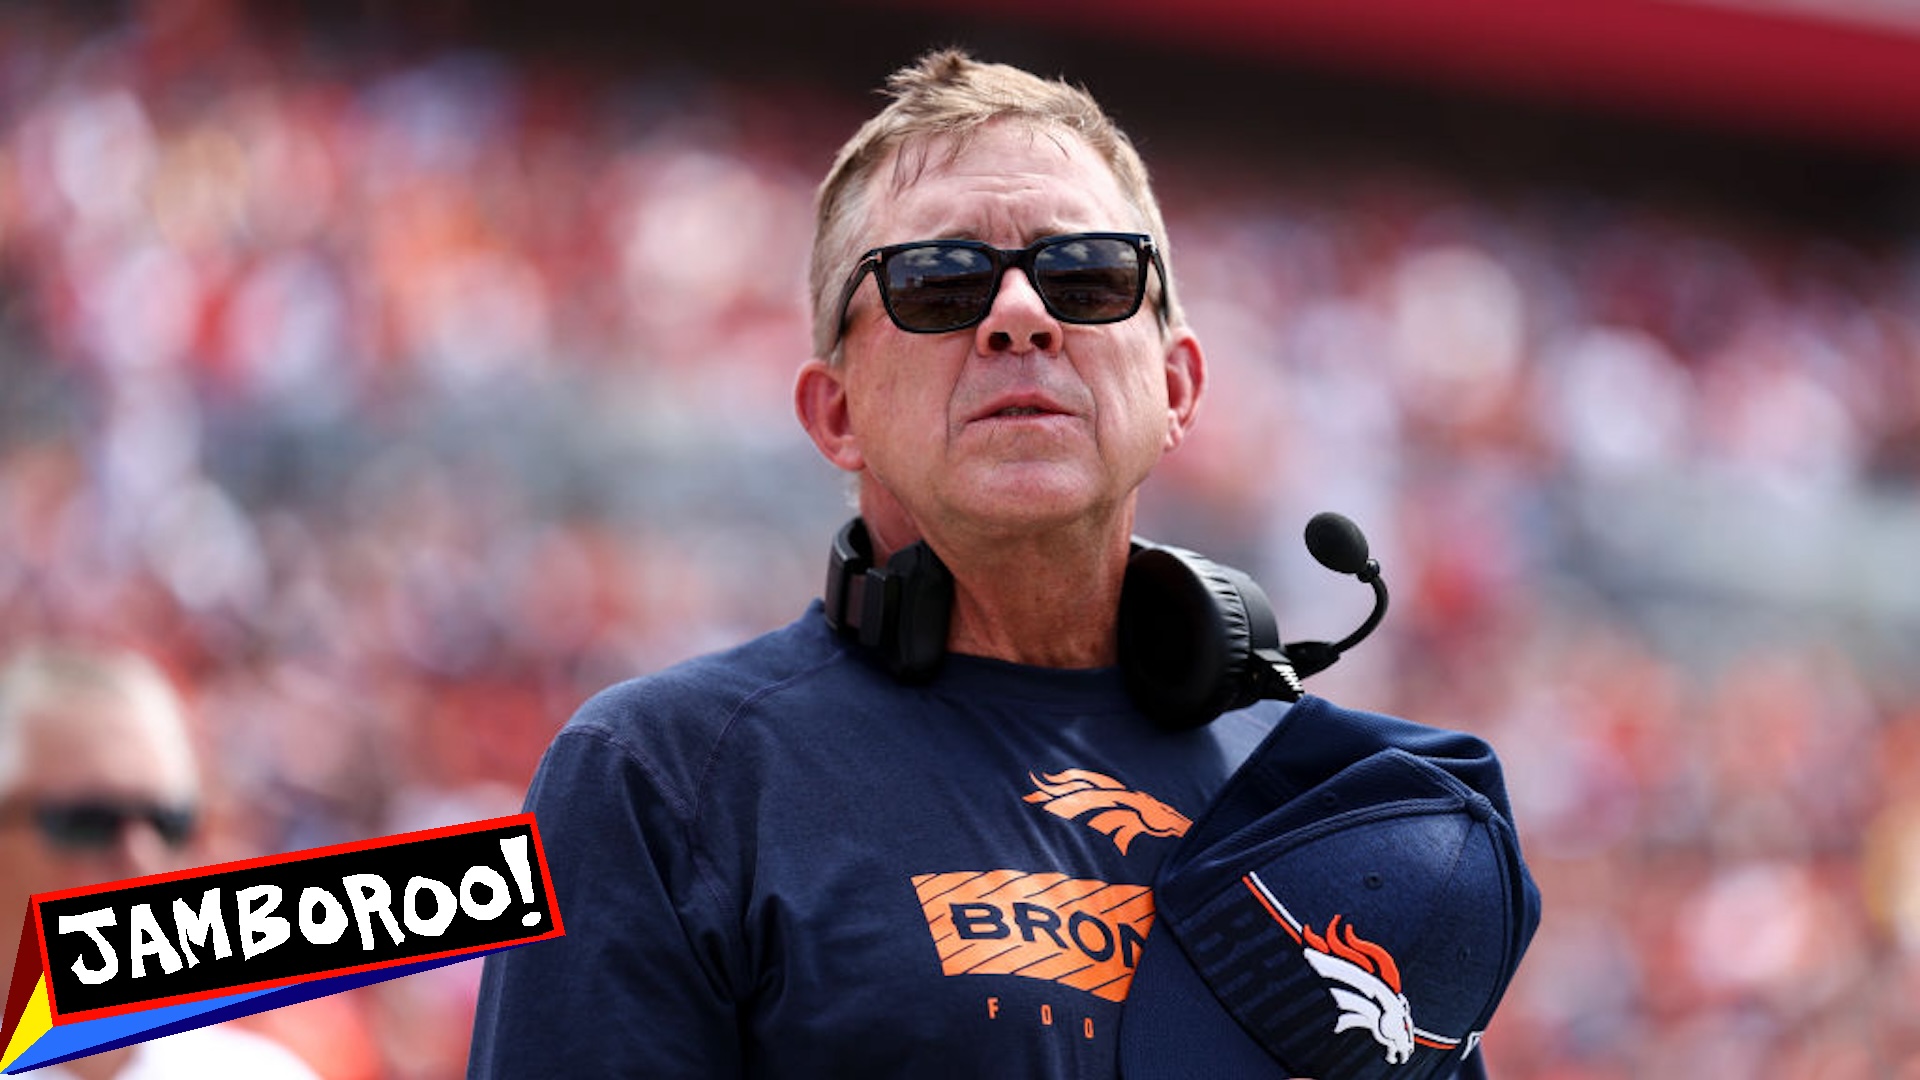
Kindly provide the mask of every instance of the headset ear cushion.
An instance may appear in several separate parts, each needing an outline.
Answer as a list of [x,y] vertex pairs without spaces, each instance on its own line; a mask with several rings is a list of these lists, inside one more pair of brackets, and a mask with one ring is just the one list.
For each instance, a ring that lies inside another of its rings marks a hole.
[[882,580],[868,585],[869,595],[886,597],[887,613],[875,613],[874,618],[886,628],[885,640],[876,643],[893,674],[905,682],[918,683],[929,681],[943,664],[950,627],[954,588],[951,572],[925,542],[915,543],[890,556],[884,574],[867,573]]
[[1221,713],[1261,698],[1255,649],[1278,647],[1278,628],[1264,593],[1246,574],[1183,549],[1145,545],[1131,557],[1124,578],[1119,617],[1119,659],[1127,689],[1137,706],[1160,724],[1173,730],[1188,730],[1205,725]]

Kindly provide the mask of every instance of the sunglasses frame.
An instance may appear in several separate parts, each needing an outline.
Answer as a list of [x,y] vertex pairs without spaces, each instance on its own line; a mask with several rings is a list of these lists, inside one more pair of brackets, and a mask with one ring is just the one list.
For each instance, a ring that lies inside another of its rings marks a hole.
[[[1165,267],[1153,236],[1143,233],[1095,231],[1053,235],[1041,238],[1021,249],[1003,249],[981,241],[955,238],[913,241],[872,248],[863,253],[851,272],[838,305],[836,343],[844,336],[851,301],[864,277],[871,271],[889,320],[904,332],[927,334],[947,333],[974,327],[987,318],[1007,270],[1017,268],[1024,272],[1049,314],[1062,322],[1078,325],[1100,325],[1125,321],[1137,314],[1145,298],[1149,275],[1143,268],[1133,300],[1123,313],[1103,318],[1077,318],[1060,312],[1033,275],[1034,260],[1046,249],[1065,243],[1086,240],[1115,240],[1130,244],[1159,275],[1163,286],[1156,307],[1163,324],[1169,317]],[[969,318],[949,326],[925,329],[905,325],[895,312],[883,268],[888,259],[904,252],[928,247],[969,250],[985,254],[991,267],[991,283],[977,313]]]
[[[170,849],[181,849],[191,840],[198,823],[198,809],[192,806],[169,806],[156,802],[126,801],[102,798],[75,798],[17,802],[0,809],[0,821],[29,821],[50,847],[72,855],[103,851],[111,848],[131,820],[144,821],[152,827]],[[88,826],[104,823],[111,819],[112,828],[96,837]]]

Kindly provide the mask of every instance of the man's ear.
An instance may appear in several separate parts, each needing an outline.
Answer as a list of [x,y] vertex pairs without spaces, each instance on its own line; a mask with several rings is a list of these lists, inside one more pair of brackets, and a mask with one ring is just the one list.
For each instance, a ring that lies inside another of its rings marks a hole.
[[1164,374],[1167,380],[1168,424],[1163,450],[1170,451],[1178,447],[1191,429],[1206,387],[1207,378],[1205,358],[1196,336],[1190,330],[1182,328],[1169,333]]
[[864,469],[864,458],[852,427],[843,370],[816,358],[806,362],[799,371],[794,389],[794,404],[797,417],[822,454],[837,467],[851,472]]

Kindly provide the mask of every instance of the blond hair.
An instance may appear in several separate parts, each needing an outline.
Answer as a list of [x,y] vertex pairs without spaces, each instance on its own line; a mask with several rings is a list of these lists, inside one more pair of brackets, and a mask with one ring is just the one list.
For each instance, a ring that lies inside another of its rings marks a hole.
[[1078,136],[1106,163],[1162,254],[1168,323],[1177,327],[1185,321],[1173,295],[1165,225],[1144,164],[1133,144],[1084,89],[1003,64],[979,62],[960,49],[934,50],[888,78],[887,87],[892,100],[842,147],[818,192],[814,240],[809,274],[814,356],[837,362],[839,332],[837,302],[846,277],[862,250],[872,184],[882,165],[892,160],[896,178],[904,182],[909,168],[900,151],[945,136],[949,158],[961,155],[974,135],[988,123],[1004,119]]
[[15,653],[0,670],[0,792],[10,791],[19,771],[22,730],[29,717],[39,712],[103,703],[126,704],[185,739],[187,727],[183,704],[174,684],[156,663],[141,653],[124,650],[59,643],[30,645]]

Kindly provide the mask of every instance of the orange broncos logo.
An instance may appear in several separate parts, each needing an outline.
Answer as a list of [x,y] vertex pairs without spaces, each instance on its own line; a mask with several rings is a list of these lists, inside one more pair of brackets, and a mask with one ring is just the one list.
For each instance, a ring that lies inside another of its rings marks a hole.
[[1176,838],[1185,835],[1192,823],[1187,817],[1152,796],[1131,790],[1107,775],[1079,768],[1036,776],[1028,774],[1037,789],[1023,798],[1066,820],[1085,819],[1084,823],[1113,840],[1121,853],[1126,855],[1132,842],[1141,835]]

